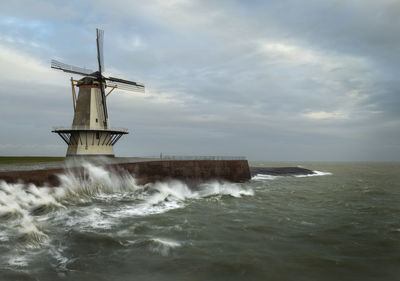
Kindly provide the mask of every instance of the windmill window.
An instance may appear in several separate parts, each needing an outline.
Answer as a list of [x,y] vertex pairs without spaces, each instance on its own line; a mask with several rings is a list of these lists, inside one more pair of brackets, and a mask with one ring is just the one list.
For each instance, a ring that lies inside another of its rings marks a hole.
[[98,123],[98,118],[96,118],[96,123]]
[[96,139],[99,139],[100,138],[99,133],[100,132],[96,132]]

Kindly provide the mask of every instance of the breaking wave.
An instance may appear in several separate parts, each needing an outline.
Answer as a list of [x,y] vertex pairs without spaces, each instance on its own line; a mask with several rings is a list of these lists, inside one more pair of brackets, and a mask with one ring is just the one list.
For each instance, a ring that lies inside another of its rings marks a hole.
[[[127,173],[125,174],[115,173],[89,163],[83,163],[83,174],[77,175],[68,169],[65,174],[59,175],[60,183],[59,187],[38,187],[32,184],[9,184],[0,180],[0,235],[0,242],[9,242],[14,239],[17,245],[27,247],[39,247],[51,238],[50,227],[62,227],[66,229],[92,230],[109,229],[118,224],[121,219],[132,216],[144,216],[166,212],[173,209],[182,208],[193,200],[197,200],[213,196],[220,198],[227,196],[233,197],[250,196],[254,194],[253,190],[244,188],[238,184],[217,181],[201,183],[191,187],[180,181],[161,182],[139,185],[134,177]],[[154,240],[152,248],[163,254],[168,254],[169,250],[164,249],[176,246],[163,240]]]
[[257,174],[251,178],[253,179],[251,180],[273,180],[277,178],[279,178],[279,176],[276,176],[264,174]]
[[181,247],[181,243],[178,242],[170,239],[160,238],[152,238],[151,241],[149,249],[154,252],[163,255],[161,256],[166,256],[170,255],[171,251],[176,248]]
[[324,172],[315,170],[314,172],[313,170],[313,174],[303,175],[297,175],[294,177],[300,177],[298,178],[304,177],[308,177],[321,176],[332,175],[332,173],[328,172]]
[[322,176],[331,175],[333,174],[329,172],[325,172],[314,170],[312,174],[293,175],[285,175],[279,176],[264,174],[256,174],[256,175],[252,177],[252,180],[264,181],[265,180],[274,180],[278,178],[280,178],[284,176],[291,176],[299,178],[307,177]]

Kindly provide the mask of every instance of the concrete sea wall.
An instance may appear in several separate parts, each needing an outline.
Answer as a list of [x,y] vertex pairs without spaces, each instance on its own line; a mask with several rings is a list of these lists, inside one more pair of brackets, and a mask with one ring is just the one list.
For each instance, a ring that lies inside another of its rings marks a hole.
[[[107,170],[122,174],[127,172],[135,177],[140,184],[159,181],[174,179],[185,181],[203,181],[216,179],[234,182],[243,182],[251,179],[249,166],[247,160],[164,160],[160,161],[152,161],[128,163],[111,164],[101,165]],[[8,171],[0,172],[0,179],[10,183],[24,182],[25,183],[32,183],[38,186],[55,186],[59,185],[59,180],[57,175],[66,173],[67,169],[56,169],[25,170],[19,171]],[[68,171],[84,177],[83,167],[73,167]]]

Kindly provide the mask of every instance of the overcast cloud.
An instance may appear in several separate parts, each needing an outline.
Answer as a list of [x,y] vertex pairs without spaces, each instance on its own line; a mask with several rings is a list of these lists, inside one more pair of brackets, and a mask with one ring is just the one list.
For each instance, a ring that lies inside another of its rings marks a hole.
[[129,128],[130,134],[120,139],[115,148],[117,156],[154,156],[160,153],[176,155],[242,155],[251,160],[314,161],[398,161],[400,157],[400,36],[400,2],[393,0],[371,1],[346,0],[268,1],[205,1],[175,0],[143,1],[12,1],[0,9],[0,155],[64,155],[67,147],[59,137],[51,132],[52,126],[71,125],[73,116],[69,75],[50,69],[50,59],[54,58],[66,63],[96,69],[95,27],[105,29],[105,74],[145,83],[146,94],[116,91],[107,99],[111,126]]

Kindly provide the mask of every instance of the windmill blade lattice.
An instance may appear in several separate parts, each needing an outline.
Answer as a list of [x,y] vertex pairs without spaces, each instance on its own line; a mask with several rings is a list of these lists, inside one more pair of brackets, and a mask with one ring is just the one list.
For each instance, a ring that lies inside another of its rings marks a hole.
[[109,85],[112,85],[117,86],[118,89],[137,92],[144,92],[145,87],[144,86],[143,84],[140,84],[136,82],[122,79],[113,77],[106,77],[105,79]]
[[104,31],[99,29],[96,29],[96,37],[97,53],[98,63],[99,69],[97,73],[98,75],[98,81],[100,82],[100,86],[102,101],[104,112],[105,119],[104,124],[104,128],[107,128],[108,113],[107,109],[106,100],[106,96],[103,83],[104,77],[103,78],[102,73],[104,70],[104,66],[103,47],[104,35]]
[[62,71],[70,73],[77,74],[84,76],[88,76],[92,74],[94,70],[74,66],[60,62],[56,60],[52,59],[51,62],[51,68],[62,70]]
[[104,31],[99,29],[96,29],[96,38],[98,59],[99,71],[101,75],[104,70],[105,70],[104,65],[103,46],[104,38]]

